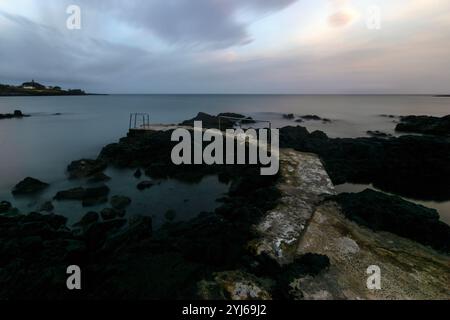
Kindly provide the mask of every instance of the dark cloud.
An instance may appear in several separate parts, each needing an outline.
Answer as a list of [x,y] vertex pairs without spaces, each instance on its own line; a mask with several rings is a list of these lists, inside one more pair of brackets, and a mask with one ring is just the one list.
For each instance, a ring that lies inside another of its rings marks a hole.
[[243,10],[248,10],[259,13],[281,10],[298,0],[173,0],[159,1],[145,0],[111,1],[111,6],[105,6],[104,2],[82,0],[83,5],[113,12],[120,19],[131,26],[142,28],[170,43],[176,43],[186,45],[195,45],[209,47],[223,48],[235,45],[247,44],[251,39],[247,31],[247,21],[238,21],[236,15]]

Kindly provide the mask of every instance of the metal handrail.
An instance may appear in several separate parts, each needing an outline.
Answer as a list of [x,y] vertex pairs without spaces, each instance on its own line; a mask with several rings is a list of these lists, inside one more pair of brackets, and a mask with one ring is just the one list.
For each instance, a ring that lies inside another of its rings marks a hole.
[[[130,113],[129,124],[129,129],[138,129],[148,127],[150,124],[150,117],[148,113]],[[138,118],[141,118],[142,122],[142,123],[141,127],[138,127],[139,121],[138,123]]]

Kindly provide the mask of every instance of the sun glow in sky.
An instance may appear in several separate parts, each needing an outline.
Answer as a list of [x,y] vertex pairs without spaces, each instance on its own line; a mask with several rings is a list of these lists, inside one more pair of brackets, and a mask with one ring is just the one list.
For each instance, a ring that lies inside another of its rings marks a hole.
[[[67,87],[80,87],[92,92],[127,93],[450,93],[450,1],[446,0],[148,0],[0,0],[0,83],[19,83],[33,78],[47,84],[57,84]],[[81,30],[66,29],[67,8],[72,3],[81,8]],[[375,7],[380,11],[380,29],[368,28],[369,8]]]

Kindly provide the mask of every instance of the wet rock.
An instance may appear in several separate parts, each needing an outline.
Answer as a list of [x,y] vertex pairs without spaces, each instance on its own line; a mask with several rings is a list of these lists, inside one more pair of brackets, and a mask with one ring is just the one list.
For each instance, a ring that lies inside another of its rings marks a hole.
[[112,208],[106,208],[101,211],[101,216],[103,220],[111,220],[116,218],[125,216],[125,210],[116,209]]
[[54,207],[51,201],[46,201],[48,202],[43,203],[40,207],[39,211],[50,212],[52,212],[54,209]]
[[54,198],[56,200],[83,200],[83,199],[85,195],[85,189],[81,187],[76,187],[78,188],[74,188],[62,191],[57,192],[57,193]]
[[131,199],[128,197],[124,196],[120,196],[116,195],[117,196],[113,196],[110,201],[111,205],[114,209],[122,210],[129,206],[131,203]]
[[99,218],[99,214],[96,212],[92,212],[92,211],[85,214],[80,221],[74,224],[74,227],[86,227],[94,223],[98,222]]
[[7,212],[12,209],[12,204],[10,202],[6,201],[1,201],[0,204],[0,214],[6,213]]
[[293,120],[295,118],[294,114],[290,113],[292,114],[283,114],[283,118],[289,120]]
[[[236,113],[222,113],[218,114],[218,117],[225,117],[236,118],[240,120],[236,120],[243,124],[252,124],[257,122],[255,121],[254,121],[252,117],[247,117],[244,115]],[[231,121],[235,121],[234,119],[230,119]]]
[[212,128],[219,129],[219,128],[223,130],[226,129],[230,129],[234,127],[235,121],[228,119],[220,118],[219,120],[219,117],[207,114],[208,113],[199,112],[196,117],[193,118],[189,120],[184,121],[179,125],[188,126],[194,126],[194,122],[197,121],[201,121],[202,123],[203,128]]
[[67,169],[70,179],[89,177],[102,171],[107,167],[105,162],[99,160],[85,159],[81,159],[83,160],[74,161],[69,165]]
[[29,177],[27,177],[16,185],[13,189],[12,191],[13,195],[28,195],[40,192],[47,188],[49,184],[33,178]]
[[26,115],[21,112],[23,111],[18,110],[14,110],[14,111],[11,115],[11,113],[4,114],[0,114],[0,121],[1,119],[5,119],[20,118],[18,119],[25,117],[29,117],[29,115]]
[[169,221],[173,221],[176,217],[176,211],[174,210],[167,210],[165,214],[165,218]]
[[397,196],[393,196],[367,189],[362,192],[354,194],[343,193],[334,198],[340,205],[346,217],[354,221],[375,231],[387,231],[432,247],[438,250],[446,253],[450,253],[450,227],[439,220],[439,215],[437,211],[405,200]]
[[392,137],[392,135],[387,133],[382,132],[377,130],[375,131],[369,131],[371,130],[367,131],[367,133],[369,136],[381,138],[388,138]]
[[134,177],[138,179],[142,176],[142,173],[140,169],[137,169],[134,174]]
[[88,179],[88,183],[96,183],[105,182],[111,180],[111,177],[108,176],[102,172],[99,172],[94,174]]
[[110,190],[106,185],[92,188],[84,188],[80,187],[58,192],[53,199],[58,200],[75,200],[82,201],[83,206],[92,206],[103,203],[107,202],[107,196]]
[[381,114],[380,117],[388,118],[392,119],[399,118],[399,116],[388,114]]
[[425,116],[406,116],[400,118],[400,123],[396,127],[395,131],[404,132],[417,133],[434,135],[443,136],[450,136],[450,114],[441,118],[437,117]]
[[316,115],[304,115],[299,117],[305,120],[309,120],[318,121],[322,120],[322,118]]
[[154,186],[154,183],[151,181],[144,181],[140,182],[137,186],[137,189],[141,191],[145,190],[146,189],[150,188]]
[[126,219],[113,219],[115,220],[110,220],[102,222],[98,222],[91,225],[86,231],[84,235],[87,245],[88,249],[93,250],[97,250],[101,248],[107,239],[109,237],[115,234],[121,230],[126,223]]
[[94,197],[86,198],[82,200],[82,206],[85,207],[91,207],[103,204],[108,202],[108,198],[105,196],[100,196],[98,197]]
[[423,136],[404,136],[396,138],[384,139],[377,138],[335,139],[328,138],[325,134],[310,134],[304,127],[287,127],[280,129],[280,148],[293,148],[299,151],[314,153],[320,156],[330,177],[336,186],[345,182],[367,184],[371,183],[377,188],[411,198],[442,201],[450,199],[450,167],[448,163],[450,159],[450,141],[441,137]]
[[239,301],[246,300],[271,300],[272,298],[270,293],[271,281],[260,279],[251,274],[240,271],[229,271],[227,272],[222,272],[214,274],[214,278],[213,281],[201,281],[198,286],[198,293],[200,298],[204,300],[235,300]]

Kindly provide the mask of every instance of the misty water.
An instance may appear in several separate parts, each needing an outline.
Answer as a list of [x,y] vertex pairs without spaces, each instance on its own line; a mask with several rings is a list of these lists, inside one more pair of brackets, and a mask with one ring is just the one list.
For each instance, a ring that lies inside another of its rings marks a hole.
[[[365,137],[368,130],[378,130],[395,135],[395,119],[379,115],[425,115],[442,116],[450,114],[450,99],[430,96],[288,96],[266,95],[111,95],[107,96],[39,97],[0,97],[0,113],[8,113],[19,108],[31,118],[0,120],[0,200],[8,200],[25,212],[33,210],[44,201],[50,199],[56,191],[80,185],[80,183],[67,181],[65,171],[68,164],[74,160],[97,157],[102,147],[126,135],[128,128],[129,114],[133,112],[150,113],[150,123],[176,123],[193,117],[200,111],[215,114],[222,112],[236,112],[262,120],[270,120],[275,127],[297,124],[291,120],[284,120],[281,114],[292,113],[299,115],[313,114],[333,120],[330,124],[319,121],[309,121],[299,124],[311,130],[322,130],[332,137]],[[113,178],[108,184],[112,190],[111,194],[133,195],[133,202],[128,211],[132,213],[142,213],[154,216],[156,225],[162,223],[164,212],[168,210],[183,211],[177,220],[189,219],[198,212],[211,210],[219,205],[215,199],[222,197],[229,187],[213,176],[204,178],[199,184],[191,185],[171,180],[164,181],[147,192],[139,194],[135,187],[138,182],[130,172],[109,168],[106,173]],[[11,188],[28,175],[52,184],[50,189],[36,198],[12,199]],[[100,208],[80,209],[77,203],[55,203],[57,212],[69,217],[71,222],[76,221],[81,213]],[[450,202],[419,202],[439,210],[443,221],[450,223]],[[338,187],[343,191],[353,191],[349,185]]]

